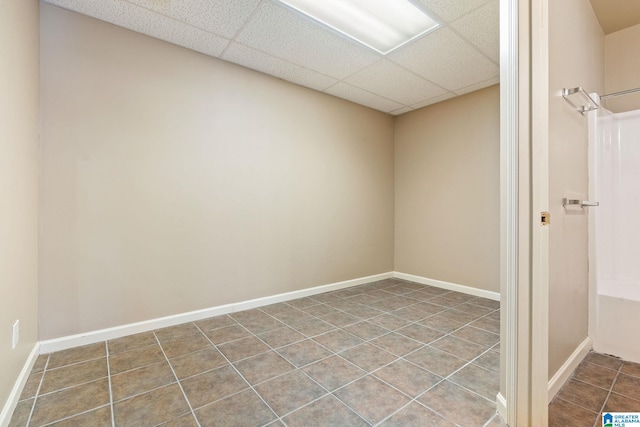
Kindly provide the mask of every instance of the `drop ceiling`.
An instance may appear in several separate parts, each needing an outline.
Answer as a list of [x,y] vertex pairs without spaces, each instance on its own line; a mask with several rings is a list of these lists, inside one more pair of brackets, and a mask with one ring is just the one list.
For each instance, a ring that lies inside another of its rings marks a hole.
[[43,0],[48,3],[86,15],[304,86],[385,112],[397,115],[495,84],[499,83],[499,0],[414,0],[415,4],[423,8],[442,25],[438,29],[386,55],[382,55],[328,29],[274,0]]

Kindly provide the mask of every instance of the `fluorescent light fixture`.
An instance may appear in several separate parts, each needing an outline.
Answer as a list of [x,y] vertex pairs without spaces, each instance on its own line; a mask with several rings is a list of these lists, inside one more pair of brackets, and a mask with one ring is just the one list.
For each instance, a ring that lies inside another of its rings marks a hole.
[[438,27],[440,25],[409,0],[279,0],[284,4],[382,54],[386,54],[416,38]]

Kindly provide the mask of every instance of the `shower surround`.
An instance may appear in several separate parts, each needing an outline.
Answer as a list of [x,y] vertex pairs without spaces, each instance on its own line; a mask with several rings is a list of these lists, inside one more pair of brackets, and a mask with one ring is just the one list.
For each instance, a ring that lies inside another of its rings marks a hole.
[[589,331],[596,351],[614,355],[630,361],[640,362],[640,238],[640,110],[614,114],[601,107],[597,110],[589,113],[589,151],[590,199],[600,201],[600,206],[589,211],[590,261],[590,308]]

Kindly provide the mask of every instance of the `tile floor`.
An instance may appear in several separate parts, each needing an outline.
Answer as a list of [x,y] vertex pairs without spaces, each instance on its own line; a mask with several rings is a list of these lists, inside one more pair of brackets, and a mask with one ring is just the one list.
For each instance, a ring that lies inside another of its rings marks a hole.
[[273,426],[497,426],[504,425],[496,414],[495,399],[499,386],[499,302],[395,279],[391,279],[262,307],[40,356],[24,389],[10,426]]
[[602,412],[640,412],[640,364],[629,362],[610,356],[594,352],[590,352],[574,372],[571,377],[549,405],[549,427],[581,426],[589,427],[602,425]]

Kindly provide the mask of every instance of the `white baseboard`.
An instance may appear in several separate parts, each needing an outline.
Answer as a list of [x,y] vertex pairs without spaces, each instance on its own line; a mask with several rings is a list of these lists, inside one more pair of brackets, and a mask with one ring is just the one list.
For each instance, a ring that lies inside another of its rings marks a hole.
[[9,425],[11,418],[19,400],[20,396],[35,363],[40,353],[39,343],[36,343],[30,353],[22,369],[0,414],[0,427],[6,427]]
[[195,311],[119,326],[40,342],[40,352],[44,354],[121,337],[129,335],[194,321],[216,316],[254,308],[276,303],[363,284],[394,277],[394,272],[389,272],[310,288],[275,295],[241,302],[223,305]]
[[498,413],[502,418],[502,419],[506,421],[507,419],[507,409],[506,405],[507,405],[506,399],[502,395],[501,393],[498,393],[496,397],[496,408]]
[[392,277],[410,281],[445,289],[459,292],[485,298],[497,301],[500,301],[500,294],[497,292],[489,291],[464,285],[457,284],[423,277],[399,272],[394,272]]
[[592,348],[593,344],[591,338],[587,337],[582,343],[581,342],[571,355],[549,381],[548,386],[548,398],[549,402],[553,399],[562,387],[570,377],[573,372],[583,360]]

